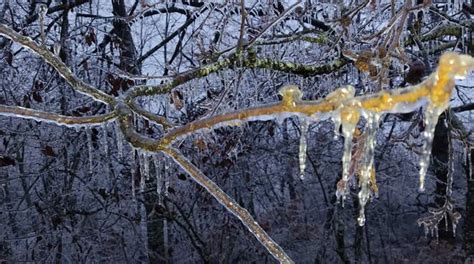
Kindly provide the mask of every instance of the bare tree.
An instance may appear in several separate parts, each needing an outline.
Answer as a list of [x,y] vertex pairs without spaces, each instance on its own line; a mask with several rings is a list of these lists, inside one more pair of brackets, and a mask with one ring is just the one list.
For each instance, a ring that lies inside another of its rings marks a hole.
[[[438,182],[439,207],[417,221],[437,239],[439,225],[443,222],[455,231],[461,215],[454,206],[455,148],[472,149],[470,127],[463,114],[473,109],[470,83],[456,85],[456,79],[467,77],[474,66],[472,35],[471,5],[464,3],[433,3],[429,1],[330,1],[295,1],[289,4],[278,1],[228,1],[211,3],[195,1],[34,1],[27,3],[12,3],[6,0],[0,12],[0,46],[3,50],[0,114],[2,118],[1,193],[3,241],[0,245],[0,256],[7,261],[84,262],[105,260],[115,262],[249,262],[268,258],[269,254],[282,263],[317,261],[331,258],[325,247],[317,247],[314,254],[296,255],[301,241],[313,241],[319,235],[335,244],[338,261],[363,261],[363,251],[368,262],[372,262],[373,247],[369,240],[371,215],[367,209],[380,192],[376,175],[382,174],[382,186],[388,186],[393,159],[384,154],[396,148],[406,159],[415,152],[419,157],[419,190],[431,189],[425,183],[432,159]],[[339,214],[342,205],[351,208],[358,224],[354,237],[354,253],[345,252],[344,216]],[[237,218],[255,239],[246,238],[220,206]],[[311,213],[312,208],[324,208],[326,220],[319,223]],[[309,186],[320,188],[318,199],[307,196]],[[334,122],[334,139],[328,125],[326,120]],[[261,254],[262,249],[254,249],[259,242],[268,253]],[[342,154],[342,167],[333,159]],[[188,176],[199,185],[187,185]],[[383,149],[375,148],[381,137]],[[293,149],[290,141],[295,140],[300,143]],[[329,171],[325,164],[335,163]]]

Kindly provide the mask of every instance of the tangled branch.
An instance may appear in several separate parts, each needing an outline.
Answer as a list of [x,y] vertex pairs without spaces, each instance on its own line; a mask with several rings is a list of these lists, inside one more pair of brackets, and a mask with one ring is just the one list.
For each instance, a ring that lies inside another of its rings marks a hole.
[[[0,115],[28,118],[68,125],[79,124],[98,124],[118,118],[121,130],[129,144],[153,152],[164,152],[185,170],[197,183],[205,188],[219,202],[239,219],[276,259],[283,263],[292,263],[292,261],[279,245],[266,233],[250,214],[171,145],[175,140],[202,129],[212,129],[220,126],[237,124],[250,120],[267,120],[290,114],[315,121],[319,121],[329,117],[342,124],[347,133],[353,133],[348,127],[354,127],[361,115],[369,120],[372,127],[377,124],[379,116],[384,113],[398,113],[409,112],[422,105],[426,105],[426,113],[430,115],[426,122],[434,128],[433,123],[448,105],[455,78],[465,76],[470,69],[474,69],[474,57],[452,53],[446,53],[440,58],[439,67],[429,78],[420,84],[406,88],[380,92],[375,94],[355,97],[352,87],[341,88],[324,99],[316,101],[303,101],[301,91],[295,86],[284,87],[281,91],[283,101],[206,118],[172,129],[159,140],[151,139],[136,132],[132,120],[133,112],[164,125],[171,126],[166,119],[154,116],[134,104],[134,99],[140,96],[145,96],[168,92],[175,87],[193,79],[203,77],[236,64],[243,67],[256,68],[267,68],[305,75],[328,73],[343,66],[346,62],[341,60],[321,66],[307,66],[256,58],[253,54],[243,58],[237,53],[212,64],[177,76],[172,82],[158,86],[138,86],[133,88],[122,98],[115,98],[82,81],[56,56],[29,38],[21,35],[0,23],[0,34],[30,49],[55,68],[62,77],[76,90],[94,99],[111,105],[113,109],[112,113],[91,117],[70,117],[18,107],[0,106]],[[362,165],[361,188],[359,195],[361,203],[361,217],[363,217],[363,208],[369,196],[368,190],[369,178],[372,171],[373,158],[367,156],[368,163]],[[422,161],[426,163],[426,157],[429,153],[432,136],[428,129]],[[420,187],[422,190],[427,164],[423,164],[420,174]],[[372,128],[368,130],[372,133],[377,130]],[[367,153],[374,152],[369,149]],[[358,221],[363,225],[364,221]]]

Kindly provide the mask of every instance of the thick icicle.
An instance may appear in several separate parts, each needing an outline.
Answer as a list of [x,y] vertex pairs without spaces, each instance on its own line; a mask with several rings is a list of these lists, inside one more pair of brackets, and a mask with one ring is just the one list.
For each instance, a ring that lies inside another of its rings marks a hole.
[[367,115],[366,133],[367,135],[366,141],[364,147],[364,155],[361,166],[361,170],[360,174],[359,183],[360,190],[358,194],[360,210],[358,220],[359,226],[364,226],[366,221],[365,214],[365,207],[370,197],[370,179],[373,168],[374,162],[375,137],[377,131],[379,118],[379,114],[368,112]]
[[90,128],[88,126],[86,129],[87,144],[88,148],[89,167],[89,174],[92,174],[93,170],[93,151],[92,138],[91,133],[92,133]]
[[427,171],[429,165],[432,145],[434,135],[434,131],[436,126],[439,115],[442,113],[443,109],[438,108],[433,106],[429,104],[424,111],[424,115],[425,131],[423,132],[423,136],[425,141],[422,148],[421,153],[420,161],[419,162],[420,166],[419,177],[419,191],[422,192],[425,190],[425,178]]
[[309,124],[308,120],[305,118],[301,118],[300,121],[301,124],[300,129],[300,134],[299,155],[299,161],[300,175],[300,179],[303,180],[306,166],[307,150],[307,136]]
[[342,181],[340,185],[338,183],[338,189],[336,193],[338,199],[341,198],[343,202],[347,193],[347,184],[349,177],[349,171],[351,162],[353,141],[352,141],[354,132],[356,128],[358,122],[360,118],[360,113],[358,108],[350,106],[345,108],[341,109],[341,113],[342,133],[344,137],[344,150],[342,160],[343,166],[342,177]]
[[[349,99],[354,98],[355,94],[355,89],[353,86],[347,85],[349,86],[342,87],[337,89],[326,96],[325,100],[332,103],[340,103],[342,107],[342,102]],[[334,140],[338,139],[339,131],[339,129],[341,125],[341,115],[339,111],[337,111],[332,115],[332,119],[334,123]]]

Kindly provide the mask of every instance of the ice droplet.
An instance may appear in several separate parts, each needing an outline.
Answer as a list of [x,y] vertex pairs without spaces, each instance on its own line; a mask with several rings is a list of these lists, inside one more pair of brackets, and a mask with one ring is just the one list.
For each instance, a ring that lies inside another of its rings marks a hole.
[[307,150],[307,136],[309,124],[307,119],[305,118],[301,118],[300,121],[301,125],[300,130],[300,134],[299,155],[300,180],[304,180],[304,175],[306,166]]
[[435,129],[439,115],[443,112],[443,109],[438,108],[429,104],[424,110],[424,117],[425,131],[423,132],[423,136],[425,141],[422,148],[421,153],[420,161],[419,162],[420,166],[419,177],[419,191],[424,193],[425,187],[425,178],[429,164],[430,160],[432,144]]

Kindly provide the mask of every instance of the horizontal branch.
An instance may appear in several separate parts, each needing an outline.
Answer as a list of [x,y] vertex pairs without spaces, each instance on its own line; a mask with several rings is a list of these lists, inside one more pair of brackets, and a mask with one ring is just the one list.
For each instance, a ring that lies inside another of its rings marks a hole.
[[132,110],[125,104],[119,103],[116,108],[121,129],[126,139],[134,146],[153,152],[160,151],[164,152],[173,158],[183,169],[187,171],[194,180],[208,191],[227,209],[239,218],[239,219],[266,248],[274,256],[283,263],[291,263],[291,260],[278,245],[273,241],[244,208],[240,207],[236,202],[175,149],[170,146],[176,138],[185,136],[200,129],[213,129],[220,125],[230,125],[249,120],[265,120],[278,118],[282,113],[285,118],[288,114],[295,114],[313,117],[319,120],[325,115],[338,114],[343,123],[353,121],[354,112],[365,113],[369,116],[373,113],[395,112],[397,113],[410,112],[419,107],[422,102],[429,101],[430,107],[443,111],[448,105],[451,93],[455,83],[453,79],[467,75],[468,70],[474,69],[474,58],[466,55],[459,55],[455,53],[445,53],[440,59],[438,69],[426,80],[418,85],[390,91],[383,91],[376,94],[357,97],[350,96],[347,88],[337,90],[322,100],[314,101],[303,101],[301,92],[294,86],[287,87],[281,91],[283,98],[281,102],[202,119],[172,130],[159,140],[153,140],[137,133],[134,129],[132,121]]
[[169,145],[176,139],[201,129],[212,129],[219,125],[226,124],[230,125],[247,120],[262,120],[275,119],[278,115],[291,113],[290,114],[302,115],[310,117],[318,117],[315,115],[328,114],[344,107],[355,108],[361,112],[373,112],[377,113],[392,112],[400,113],[413,111],[424,99],[428,99],[436,107],[444,107],[448,104],[451,92],[454,86],[454,77],[466,76],[468,69],[474,69],[474,58],[466,55],[459,55],[455,53],[446,53],[441,57],[439,68],[426,80],[418,85],[405,88],[383,91],[375,94],[362,96],[353,98],[345,98],[341,95],[316,101],[304,101],[299,99],[301,95],[296,89],[279,103],[275,103],[216,116],[198,120],[172,130],[162,138],[161,143],[164,147]]
[[245,60],[243,64],[244,67],[253,68],[257,68],[274,70],[304,76],[304,77],[318,75],[328,74],[337,70],[346,65],[348,61],[342,58],[343,59],[338,59],[326,64],[318,66],[315,66],[300,64],[289,62],[278,61],[270,59],[265,59]]
[[[470,21],[466,20],[468,21],[463,21],[458,24],[443,24],[420,36],[420,40],[421,42],[425,42],[438,39],[438,38],[446,36],[461,37],[462,31],[462,27],[465,27],[471,30],[474,30],[474,21]],[[403,44],[407,46],[415,44],[413,40],[410,38]]]
[[196,78],[201,78],[209,75],[210,74],[226,68],[233,64],[235,61],[235,55],[230,57],[222,60],[212,64],[202,67],[198,69],[185,72],[178,75],[170,82],[162,85],[146,85],[138,86],[131,88],[125,96],[125,101],[128,105],[134,98],[141,96],[146,96],[167,93],[176,87],[187,82]]
[[111,96],[100,90],[99,90],[92,86],[87,84],[74,75],[70,69],[56,56],[52,53],[45,47],[39,45],[29,37],[21,35],[5,25],[0,23],[0,35],[10,39],[15,42],[31,50],[38,55],[48,63],[71,85],[73,89],[90,97],[96,100],[112,105],[116,104],[114,97]]
[[26,108],[17,106],[10,106],[0,105],[0,116],[20,117],[26,119],[32,119],[38,121],[43,121],[60,125],[72,126],[81,125],[87,125],[100,124],[111,120],[117,117],[115,112],[108,113],[103,115],[92,116],[82,117],[73,117],[67,116],[36,110]]
[[197,78],[202,78],[232,66],[233,65],[249,68],[258,68],[274,70],[304,76],[310,76],[326,74],[333,72],[349,62],[343,58],[332,61],[327,64],[317,66],[313,66],[289,62],[279,61],[275,60],[254,58],[250,55],[239,62],[238,55],[234,54],[226,58],[212,64],[204,66],[198,69],[179,74],[170,82],[160,85],[145,85],[133,87],[125,96],[126,97],[125,101],[129,106],[133,99],[140,96],[145,96],[168,93],[174,88],[187,82]]

